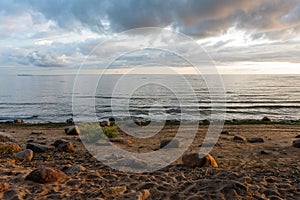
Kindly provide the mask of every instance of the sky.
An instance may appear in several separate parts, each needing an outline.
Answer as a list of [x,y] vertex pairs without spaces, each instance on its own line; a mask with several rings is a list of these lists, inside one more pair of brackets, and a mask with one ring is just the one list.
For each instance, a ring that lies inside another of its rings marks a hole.
[[[91,55],[93,50],[104,42],[113,39],[122,33],[122,39],[131,41],[132,38],[144,43],[148,35],[142,31],[133,34],[124,32],[132,29],[148,27],[157,27],[183,34],[190,38],[205,50],[220,73],[286,73],[291,74],[300,73],[300,0],[162,0],[50,0],[25,0],[21,1],[13,0],[0,0],[0,74],[46,73],[59,74],[75,73],[82,63],[88,61],[90,67],[87,71],[91,73],[103,70],[105,62],[95,54]],[[163,64],[176,68],[182,73],[192,73],[192,69],[183,62],[178,61],[175,57],[157,50],[147,50],[132,52],[122,56],[108,69],[113,73],[120,73],[133,66],[154,67],[154,72],[161,63],[152,63],[157,58],[170,61]],[[109,53],[123,49],[130,49],[130,42],[122,42],[119,37],[120,42],[107,47]],[[147,69],[147,73],[151,73],[151,69]]]

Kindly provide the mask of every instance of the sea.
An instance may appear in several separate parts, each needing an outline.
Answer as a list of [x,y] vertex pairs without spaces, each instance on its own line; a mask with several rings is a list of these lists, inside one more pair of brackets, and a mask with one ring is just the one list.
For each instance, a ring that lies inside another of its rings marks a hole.
[[201,120],[210,119],[212,113],[220,113],[226,120],[238,119],[260,119],[266,116],[274,120],[300,120],[300,75],[222,75],[214,81],[222,84],[222,91],[219,96],[212,86],[207,84],[206,77],[193,75],[106,75],[81,75],[79,79],[76,75],[0,75],[0,121],[10,121],[16,119],[22,119],[28,123],[57,122],[64,122],[69,118],[79,116],[81,120],[89,120],[91,115],[100,120],[110,117],[125,119],[158,120]]

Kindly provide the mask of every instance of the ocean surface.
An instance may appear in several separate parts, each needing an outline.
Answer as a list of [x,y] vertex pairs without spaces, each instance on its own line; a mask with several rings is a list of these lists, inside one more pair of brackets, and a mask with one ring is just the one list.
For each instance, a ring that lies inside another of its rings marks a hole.
[[[99,120],[112,116],[119,119],[132,118],[158,120],[200,120],[209,119],[212,110],[222,113],[226,111],[225,119],[260,119],[266,115],[275,120],[300,120],[300,75],[222,75],[226,99],[218,98],[213,98],[203,77],[191,75],[180,76],[172,75],[105,75],[101,77],[88,75],[84,76],[79,86],[74,75],[38,76],[24,76],[0,75],[0,121],[7,121],[22,118],[26,122],[63,122],[74,115],[73,108],[75,107],[76,112],[83,110],[80,114],[81,119],[89,119],[89,115],[94,112]],[[214,108],[215,101],[222,105]],[[94,102],[95,106],[91,108],[90,102]]]

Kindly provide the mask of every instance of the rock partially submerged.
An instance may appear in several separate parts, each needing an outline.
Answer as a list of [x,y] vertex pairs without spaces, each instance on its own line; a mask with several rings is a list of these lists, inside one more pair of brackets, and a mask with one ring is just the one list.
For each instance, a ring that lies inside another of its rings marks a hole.
[[28,176],[27,174],[26,180],[30,180],[34,182],[41,183],[50,183],[59,182],[63,180],[67,177],[65,173],[59,170],[58,170],[48,167],[41,165],[43,166],[39,166],[36,170],[32,171]]
[[37,143],[29,143],[26,145],[26,149],[30,149],[34,152],[37,153],[41,153],[46,152],[49,148],[48,146],[39,144]]
[[294,140],[292,145],[293,147],[300,148],[300,140]]
[[197,153],[187,153],[182,156],[182,161],[185,166],[192,167],[192,168],[197,167],[209,167],[218,168],[218,165],[214,158],[209,154],[205,155]]
[[271,118],[264,116],[266,117],[263,117],[261,121],[264,122],[272,122]]
[[18,124],[24,124],[24,121],[21,119],[17,119],[13,121],[15,122],[13,123]]
[[33,156],[33,151],[30,149],[26,149],[24,150],[19,152],[15,154],[15,158],[21,161],[26,161],[28,162],[32,160]]

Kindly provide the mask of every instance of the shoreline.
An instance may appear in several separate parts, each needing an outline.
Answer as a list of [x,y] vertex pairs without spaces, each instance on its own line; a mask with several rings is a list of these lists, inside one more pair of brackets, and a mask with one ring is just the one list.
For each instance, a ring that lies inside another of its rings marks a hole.
[[[216,124],[233,125],[249,125],[253,124],[255,125],[264,124],[269,125],[267,124],[273,125],[277,125],[275,124],[282,125],[300,125],[300,119],[296,120],[287,120],[283,119],[281,120],[274,120],[267,121],[256,119],[231,119],[233,120],[215,121]],[[52,121],[44,122],[25,122],[21,119],[17,119],[17,120],[21,120],[21,124],[20,122],[8,121],[0,121],[0,125],[6,125],[27,126],[55,126],[59,127],[63,126],[74,125],[74,123],[66,122],[50,122]],[[179,124],[186,125],[193,124],[196,122],[194,121],[190,121],[184,120],[186,121],[172,120],[166,120],[165,125],[181,125]],[[200,120],[199,122],[199,126],[204,125],[208,125],[210,124],[210,120]],[[141,126],[145,126],[143,124],[148,124],[152,121],[143,120],[139,121],[137,120],[135,121],[142,124]],[[153,123],[161,124],[163,122],[159,121],[153,121]]]

